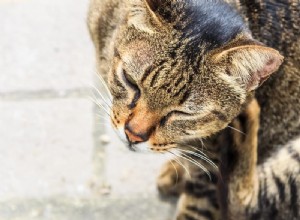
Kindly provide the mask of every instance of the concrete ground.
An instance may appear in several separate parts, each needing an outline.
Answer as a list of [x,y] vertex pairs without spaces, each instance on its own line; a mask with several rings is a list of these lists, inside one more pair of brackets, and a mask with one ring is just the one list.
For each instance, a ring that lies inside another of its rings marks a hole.
[[64,220],[171,220],[174,213],[174,205],[170,202],[160,200],[155,187],[155,178],[161,165],[166,160],[155,155],[144,155],[129,152],[112,131],[106,126],[107,122],[102,117],[106,114],[89,99],[91,95],[90,88],[93,83],[103,92],[96,76],[93,47],[89,38],[85,22],[88,0],[0,0],[0,165],[0,220],[27,220],[31,219]]

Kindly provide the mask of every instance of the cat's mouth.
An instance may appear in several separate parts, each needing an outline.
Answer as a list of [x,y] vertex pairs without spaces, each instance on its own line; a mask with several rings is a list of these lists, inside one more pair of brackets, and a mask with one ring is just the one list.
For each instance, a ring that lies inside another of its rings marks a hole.
[[160,153],[167,152],[174,148],[176,148],[177,144],[173,142],[169,143],[160,143],[162,144],[156,143],[150,143],[150,141],[139,143],[132,143],[128,141],[127,148],[128,146],[128,149],[134,152],[145,152],[145,153],[149,152]]

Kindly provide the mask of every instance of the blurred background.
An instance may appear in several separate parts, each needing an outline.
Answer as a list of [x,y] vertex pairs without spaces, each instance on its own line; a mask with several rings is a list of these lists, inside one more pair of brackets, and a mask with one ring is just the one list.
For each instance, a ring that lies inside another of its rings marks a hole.
[[96,75],[94,49],[88,34],[85,20],[88,6],[88,0],[0,0],[0,220],[25,220],[29,219],[78,220],[171,220],[174,213],[174,204],[160,200],[156,190],[155,181],[159,168],[167,158],[157,156],[132,153],[120,142],[114,132],[108,126],[108,120],[104,120],[105,112],[90,100],[93,93],[92,84],[102,92],[105,92]]

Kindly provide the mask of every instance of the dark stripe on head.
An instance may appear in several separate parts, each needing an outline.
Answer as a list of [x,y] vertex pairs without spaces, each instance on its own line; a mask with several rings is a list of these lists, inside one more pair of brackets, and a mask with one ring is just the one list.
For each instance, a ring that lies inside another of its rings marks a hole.
[[143,84],[144,82],[153,71],[157,72],[158,70],[158,72],[165,67],[162,66],[168,61],[166,60],[162,60],[156,64],[154,64],[146,69],[141,79],[141,83]]
[[160,73],[160,71],[159,71],[155,72],[155,73],[152,78],[150,84],[150,85],[152,88],[157,79]]
[[179,96],[184,90],[185,88],[186,90],[187,85],[186,84],[182,86],[173,96],[174,97]]
[[275,182],[279,193],[279,197],[282,202],[286,201],[285,200],[285,186],[283,182],[281,181],[279,177],[277,177],[272,171],[272,176]]
[[175,87],[177,87],[182,81],[184,79],[182,75],[180,76],[179,77],[175,83]]
[[182,98],[179,103],[180,105],[184,103],[189,97],[190,95],[190,91],[188,90],[186,91],[185,92]]
[[144,74],[143,74],[141,79],[141,83],[143,83],[148,76],[150,75],[153,70],[153,66],[149,66],[144,72]]
[[209,220],[214,220],[214,217],[211,211],[209,210],[202,209],[195,206],[187,206],[187,210],[194,212],[198,215],[202,217],[204,217]]

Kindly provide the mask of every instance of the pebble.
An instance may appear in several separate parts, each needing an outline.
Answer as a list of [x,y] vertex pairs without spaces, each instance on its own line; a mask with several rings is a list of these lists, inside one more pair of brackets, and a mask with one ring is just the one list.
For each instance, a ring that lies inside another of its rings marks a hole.
[[100,136],[100,140],[103,144],[107,144],[111,142],[111,141],[110,137],[106,134]]

